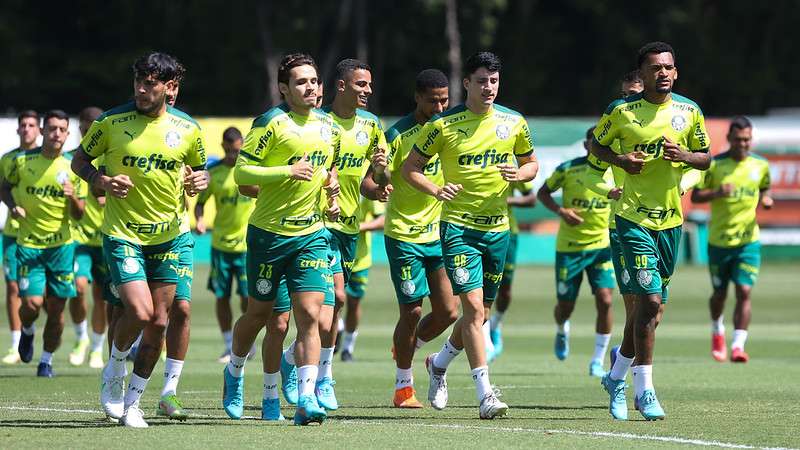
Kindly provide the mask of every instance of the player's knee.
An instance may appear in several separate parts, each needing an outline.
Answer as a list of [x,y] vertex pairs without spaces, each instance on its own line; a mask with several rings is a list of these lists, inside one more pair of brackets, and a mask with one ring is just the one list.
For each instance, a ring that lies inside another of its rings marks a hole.
[[7,299],[19,297],[20,290],[18,284],[15,282],[8,282],[6,285],[6,293],[7,293],[6,297]]
[[746,302],[750,300],[751,286],[743,285],[736,285],[736,289],[735,291],[737,302],[741,303],[742,302]]
[[416,327],[417,323],[421,320],[422,314],[422,306],[415,306],[408,308],[403,308],[402,310],[403,322],[407,324],[408,327],[412,329]]
[[186,301],[175,301],[172,306],[170,310],[170,320],[173,321],[181,321],[181,322],[189,320],[190,316],[190,303]]
[[279,338],[281,341],[287,335],[289,326],[288,314],[284,315],[273,316],[268,325],[268,332],[271,337]]
[[711,299],[713,301],[718,302],[723,301],[726,299],[727,295],[727,289],[725,288],[721,288],[719,289],[715,289],[712,294]]
[[648,316],[652,317],[656,317],[658,315],[661,305],[661,297],[656,295],[649,295],[645,297],[640,299],[639,304],[642,312]]

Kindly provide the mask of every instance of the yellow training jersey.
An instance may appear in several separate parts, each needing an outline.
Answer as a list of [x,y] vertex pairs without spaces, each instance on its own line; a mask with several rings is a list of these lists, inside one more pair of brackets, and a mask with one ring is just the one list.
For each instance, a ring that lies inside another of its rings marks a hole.
[[545,182],[551,193],[561,188],[563,207],[572,209],[584,220],[581,224],[572,226],[562,219],[558,230],[556,249],[560,252],[574,252],[601,249],[609,246],[608,222],[611,209],[611,201],[605,197],[596,193],[587,187],[587,172],[591,171],[587,157],[580,157],[562,163]]
[[[12,162],[18,153],[25,150],[17,148],[7,152],[0,157],[0,177],[5,178],[5,175],[8,171]],[[19,230],[19,222],[8,214],[6,220],[3,231],[4,236],[16,238]]]
[[760,156],[751,153],[743,161],[737,161],[730,156],[730,152],[725,152],[715,157],[709,170],[705,172],[703,178],[697,188],[718,190],[722,185],[730,183],[734,185],[733,193],[727,197],[714,198],[711,202],[711,217],[709,235],[709,244],[719,247],[737,247],[759,240],[759,229],[756,219],[756,211],[760,197],[760,192],[770,188],[770,174],[767,160]]
[[252,165],[270,167],[293,165],[307,153],[311,165],[315,167],[313,179],[309,181],[301,181],[288,178],[263,184],[249,221],[251,225],[273,233],[289,236],[299,236],[312,233],[324,227],[319,206],[323,200],[323,188],[327,175],[338,155],[340,143],[340,129],[329,114],[313,108],[308,116],[297,115],[284,103],[267,111],[256,119],[246,137],[237,162],[237,166]]
[[[356,247],[356,252],[352,270],[354,272],[369,269],[372,265],[372,231],[361,231],[359,234]],[[359,219],[360,223],[364,223],[368,222],[384,213],[384,208],[383,204],[377,201],[372,201],[362,197],[359,208]]]
[[[386,137],[389,146],[388,167],[392,175],[391,181],[394,189],[388,200],[384,230],[385,235],[398,240],[411,243],[427,243],[439,240],[439,223],[442,209],[441,202],[429,195],[424,195],[409,185],[402,175],[402,167],[413,146],[422,127],[411,113],[400,120],[387,130]],[[428,162],[423,172],[428,179],[439,186],[445,184],[438,155],[434,155]]]
[[86,198],[86,184],[70,170],[72,154],[61,154],[52,159],[42,154],[42,148],[26,152],[19,152],[10,165],[5,179],[14,187],[12,194],[17,205],[25,209],[25,217],[21,219],[17,239],[18,245],[34,248],[53,248],[72,242],[69,199],[64,195],[63,185],[68,181],[72,184],[78,198]]
[[[529,181],[530,182],[517,182],[511,183],[511,188],[509,191],[509,196],[514,196],[516,191],[523,195],[529,195],[533,190],[533,183]],[[509,208],[509,224],[510,230],[512,234],[519,234],[519,228],[515,214],[513,208]]]
[[463,189],[453,200],[443,203],[441,220],[475,230],[496,232],[509,230],[507,198],[510,186],[502,177],[497,164],[516,164],[515,156],[530,156],[534,150],[530,131],[524,117],[515,111],[496,104],[484,114],[473,113],[463,105],[456,106],[432,118],[419,133],[414,149],[429,157],[439,154],[445,182],[462,185]]
[[206,157],[203,140],[199,126],[190,116],[175,108],[169,107],[164,115],[154,118],[139,113],[132,102],[105,112],[94,122],[80,144],[85,152],[93,157],[104,156],[103,162],[108,176],[127,175],[133,184],[126,198],[118,198],[112,195],[107,195],[103,223],[101,230],[104,234],[142,245],[154,245],[169,241],[182,233],[181,226],[184,221],[181,208],[183,197],[184,164],[199,170],[205,169]]
[[[680,183],[684,170],[684,164],[663,160],[663,146],[666,138],[679,144],[682,148],[692,152],[708,152],[710,140],[706,129],[702,112],[697,104],[686,98],[673,93],[671,99],[662,104],[650,103],[639,94],[615,101],[610,104],[595,129],[594,137],[600,144],[608,146],[618,139],[622,154],[640,151],[645,154],[645,162],[642,172],[635,175],[626,173],[623,189],[623,193],[616,211],[617,215],[652,230],[662,230],[680,226],[683,222],[680,189]],[[595,167],[603,172],[608,165],[603,164]]]
[[234,180],[234,167],[225,165],[221,160],[209,165],[210,182],[207,190],[201,193],[198,199],[198,203],[203,204],[213,195],[216,212],[213,225],[212,236],[212,247],[218,250],[227,252],[242,253],[246,251],[246,231],[249,218],[255,206],[255,200],[239,193],[238,186]]
[[380,120],[377,116],[365,110],[357,109],[354,116],[346,119],[337,116],[330,105],[321,109],[329,114],[341,129],[340,150],[338,157],[334,161],[340,187],[340,193],[337,199],[340,210],[338,221],[331,223],[326,220],[325,227],[349,234],[359,234],[358,212],[361,197],[360,190],[360,185],[371,163],[372,156],[378,147],[386,148],[386,142]]
[[[103,220],[103,206],[101,206],[97,198],[87,186],[87,192],[83,217],[78,220],[72,219],[72,234],[73,240],[80,244],[90,246],[98,247],[102,246],[102,235],[100,230]],[[102,158],[97,158],[91,162],[96,168],[102,166]],[[73,156],[76,150],[73,150],[68,153]]]

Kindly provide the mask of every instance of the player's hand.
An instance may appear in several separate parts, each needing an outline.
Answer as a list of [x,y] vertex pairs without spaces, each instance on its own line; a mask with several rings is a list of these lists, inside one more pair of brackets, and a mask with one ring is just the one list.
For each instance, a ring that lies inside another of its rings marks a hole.
[[13,208],[10,211],[11,216],[15,219],[23,219],[26,217],[26,213],[25,209],[18,205]]
[[74,187],[70,181],[66,180],[62,185],[63,192],[65,197],[74,197],[75,193]]
[[644,159],[645,155],[643,152],[637,151],[635,152],[629,153],[622,156],[623,160],[621,167],[628,173],[633,174],[637,174],[641,173],[645,163]]
[[387,150],[379,146],[373,154],[371,164],[373,169],[376,174],[380,175],[384,174],[388,164]]
[[768,196],[763,196],[761,199],[761,204],[763,208],[769,210],[770,208],[771,210],[774,205],[774,201],[772,197]]
[[619,200],[621,197],[623,192],[623,188],[617,187],[611,189],[607,195],[607,198],[614,200]]
[[201,235],[206,233],[207,229],[205,222],[201,219],[197,220],[195,228],[197,233]]
[[325,212],[326,215],[329,221],[334,222],[338,221],[340,213],[340,209],[338,203],[335,198],[329,201],[329,205]]
[[435,198],[440,201],[449,201],[455,198],[455,197],[463,188],[462,184],[457,184],[447,183],[436,192]]
[[723,183],[717,191],[717,196],[720,197],[728,197],[732,195],[735,189],[735,185],[732,183]]
[[187,195],[194,196],[208,188],[208,172],[204,170],[195,172],[190,166],[186,165],[184,168],[184,188]]
[[573,209],[569,208],[560,208],[558,211],[558,215],[565,220],[568,224],[573,226],[580,225],[584,221],[581,216],[576,213]]
[[512,182],[519,181],[518,173],[519,169],[518,167],[512,164],[499,164],[497,167],[500,169],[501,175],[506,182]]
[[326,182],[323,187],[329,199],[333,199],[337,198],[340,192],[340,186],[337,178],[333,176],[331,172],[327,172],[326,178]]
[[377,200],[383,203],[386,203],[389,199],[390,196],[393,190],[393,185],[389,184],[385,186],[379,191]]
[[687,152],[682,151],[680,145],[672,141],[665,136],[663,146],[663,159],[667,161],[676,162],[685,162],[685,158],[687,154]]
[[134,186],[130,179],[127,175],[120,174],[113,177],[102,175],[98,178],[99,188],[117,198],[126,198],[130,189]]
[[295,180],[306,181],[311,181],[313,177],[314,171],[313,167],[309,161],[307,151],[297,162],[290,167],[291,174],[290,177]]

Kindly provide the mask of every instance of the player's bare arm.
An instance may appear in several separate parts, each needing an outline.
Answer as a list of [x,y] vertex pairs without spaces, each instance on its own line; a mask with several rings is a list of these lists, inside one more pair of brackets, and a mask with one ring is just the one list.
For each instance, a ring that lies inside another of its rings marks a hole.
[[411,186],[420,191],[436,198],[441,201],[451,201],[463,188],[461,184],[446,183],[444,186],[440,187],[428,179],[424,174],[424,168],[430,158],[417,151],[411,151],[403,165],[402,174],[405,179]]
[[87,154],[82,147],[78,148],[73,157],[71,165],[72,171],[89,184],[90,188],[107,192],[116,197],[121,198],[127,197],[129,191],[133,186],[133,184],[128,176],[122,174],[110,177],[99,171],[91,164],[94,158]]
[[668,138],[664,136],[664,149],[663,158],[668,161],[675,162],[681,162],[695,169],[702,170],[706,170],[710,167],[711,161],[711,155],[707,152],[692,152],[685,150],[677,143],[672,141]]

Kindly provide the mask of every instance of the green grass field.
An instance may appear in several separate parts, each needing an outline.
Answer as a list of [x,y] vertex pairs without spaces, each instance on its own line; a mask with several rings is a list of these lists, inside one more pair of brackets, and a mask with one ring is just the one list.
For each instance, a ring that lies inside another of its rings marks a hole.
[[[449,369],[450,403],[446,411],[391,409],[395,367],[390,357],[391,337],[397,310],[387,271],[381,267],[372,271],[354,362],[333,364],[340,407],[322,427],[293,427],[286,423],[269,425],[254,418],[259,417],[262,382],[260,357],[248,364],[246,386],[247,420],[229,421],[221,408],[222,366],[215,361],[223,346],[213,313],[213,297],[204,289],[208,268],[197,266],[191,347],[178,392],[192,417],[186,423],[172,423],[154,416],[162,381],[160,362],[141,403],[151,426],[148,430],[130,430],[103,422],[98,402],[98,371],[68,367],[67,356],[75,338],[68,320],[63,346],[55,358],[56,379],[37,379],[34,375],[41,347],[41,334],[37,333],[35,360],[30,365],[0,367],[0,448],[81,448],[262,447],[269,444],[306,445],[322,448],[392,447],[397,448],[583,447],[602,448],[725,446],[732,448],[769,447],[800,447],[797,429],[800,419],[800,325],[800,306],[795,279],[800,273],[798,265],[765,265],[755,293],[754,316],[747,348],[752,361],[744,366],[715,362],[710,356],[710,326],[706,306],[710,285],[705,267],[681,266],[674,279],[665,319],[658,331],[654,380],[668,420],[646,423],[633,409],[627,422],[614,422],[607,411],[608,398],[596,379],[586,375],[593,344],[594,309],[587,292],[582,292],[572,323],[571,356],[561,363],[552,354],[554,289],[550,267],[528,267],[517,270],[513,304],[504,326],[505,352],[489,369],[493,383],[500,387],[510,408],[508,419],[479,421],[474,389],[463,354]],[[425,346],[415,360],[416,386],[422,401],[429,381],[423,365],[424,355],[439,350],[442,338]],[[624,313],[620,299],[615,299],[615,334],[612,342],[618,342]],[[6,321],[3,313],[0,347],[4,352],[9,340]],[[732,299],[725,313],[728,335],[732,334]],[[287,418],[294,411],[284,407]]]

